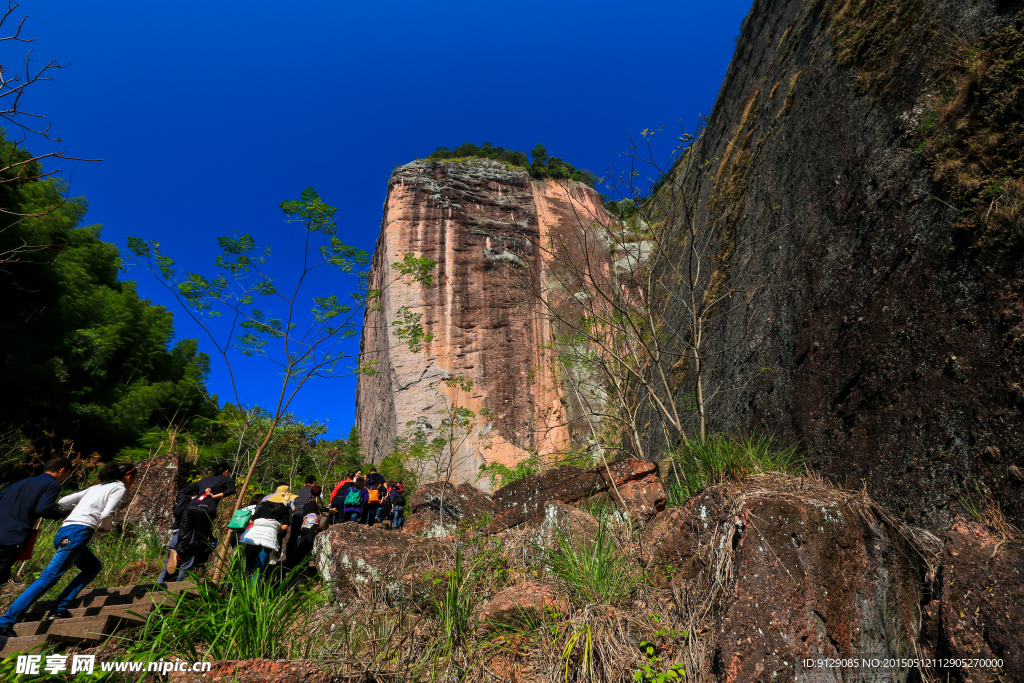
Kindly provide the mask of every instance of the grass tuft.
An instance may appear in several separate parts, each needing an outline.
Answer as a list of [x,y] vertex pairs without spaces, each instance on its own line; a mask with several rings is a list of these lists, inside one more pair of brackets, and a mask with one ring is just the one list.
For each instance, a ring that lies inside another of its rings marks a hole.
[[618,605],[628,603],[644,579],[620,548],[609,528],[606,520],[602,519],[596,535],[571,540],[560,528],[555,527],[555,544],[553,548],[541,548],[543,563],[560,582],[569,598],[579,607],[595,604],[606,605]]
[[670,476],[668,480],[668,506],[680,505],[709,486],[727,480],[737,480],[750,475],[772,472],[796,474],[803,470],[807,458],[792,446],[782,446],[774,436],[733,436],[726,434],[715,434],[702,439],[692,439],[671,450],[668,455],[674,460],[678,478]]

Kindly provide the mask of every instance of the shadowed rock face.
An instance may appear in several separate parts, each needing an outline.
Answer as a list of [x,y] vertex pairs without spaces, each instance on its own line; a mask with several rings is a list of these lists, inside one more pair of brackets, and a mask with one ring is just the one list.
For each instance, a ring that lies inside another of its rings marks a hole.
[[[705,597],[720,589],[723,595],[712,607],[715,667],[721,681],[840,681],[881,680],[877,669],[810,669],[799,662],[808,658],[914,658],[922,571],[912,552],[868,509],[846,500],[793,492],[744,491],[728,484],[711,488],[682,507],[659,513],[644,533],[644,560],[663,570],[677,589]],[[908,666],[884,671],[884,680],[907,680]]]
[[[383,223],[371,266],[371,287],[382,291],[378,304],[367,311],[361,345],[364,363],[374,363],[378,374],[358,379],[356,420],[365,453],[376,462],[390,454],[397,438],[408,430],[407,424],[422,417],[436,427],[446,406],[456,403],[477,413],[487,412],[457,449],[452,480],[476,482],[480,466],[495,461],[512,467],[532,451],[544,455],[567,447],[571,435],[550,353],[551,331],[530,296],[542,291],[545,275],[544,246],[557,232],[574,229],[579,220],[609,220],[595,191],[579,183],[534,182],[525,171],[509,170],[501,163],[480,160],[463,163],[418,161],[397,168],[390,179]],[[423,331],[433,337],[414,353],[395,336],[392,324],[402,307],[422,316]],[[408,253],[438,262],[430,286],[400,281],[393,265]],[[459,375],[474,381],[469,393],[437,385],[442,379]]]
[[[926,656],[952,660],[1003,659],[1002,680],[1024,682],[1024,614],[1020,604],[1024,590],[1024,544],[1019,537],[1001,538],[979,524],[958,519],[946,535],[938,595],[923,610],[924,624],[922,642]],[[941,679],[952,672],[954,680],[977,682],[991,680],[991,667],[965,667],[933,672]]]
[[[1024,487],[1006,473],[1024,458],[1024,420],[1020,387],[1024,364],[1012,325],[1019,300],[1021,247],[975,244],[974,237],[957,228],[961,209],[934,177],[929,154],[919,152],[915,136],[929,123],[926,99],[936,88],[936,74],[956,44],[972,45],[1015,21],[1021,2],[942,0],[898,2],[770,0],[753,3],[706,131],[713,175],[732,185],[733,241],[751,265],[732,271],[741,290],[760,282],[761,294],[736,310],[712,336],[718,357],[708,385],[728,388],[709,408],[718,429],[743,431],[754,429],[800,440],[801,446],[824,461],[823,470],[839,483],[854,487],[864,480],[872,496],[910,521],[934,530],[948,528],[965,481],[983,480],[1017,526],[1024,522]],[[654,416],[646,452],[658,453],[661,431]],[[1019,139],[1020,133],[1007,130],[1001,139]]]

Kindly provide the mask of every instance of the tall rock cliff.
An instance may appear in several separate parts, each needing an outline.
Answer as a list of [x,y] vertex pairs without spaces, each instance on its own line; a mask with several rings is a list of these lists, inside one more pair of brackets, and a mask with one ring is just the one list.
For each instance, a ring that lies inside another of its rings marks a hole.
[[[391,454],[399,437],[412,432],[410,424],[422,419],[435,428],[454,404],[474,413],[468,435],[456,437],[453,480],[472,482],[486,488],[487,480],[478,480],[480,466],[495,462],[511,467],[534,452],[542,456],[567,449],[586,421],[571,420],[572,403],[563,396],[553,361],[551,326],[535,304],[546,288],[545,245],[555,236],[577,228],[580,220],[610,221],[596,192],[583,184],[560,181],[532,181],[527,172],[492,161],[417,161],[398,167],[390,178],[382,226],[371,266],[371,287],[382,291],[378,300],[367,310],[361,343],[362,363],[372,363],[376,373],[359,377],[356,418],[365,453],[376,462]],[[393,265],[409,254],[438,262],[430,286],[399,279]],[[400,340],[393,323],[407,313],[418,316],[428,340],[417,350]],[[443,380],[463,377],[473,382],[469,391]],[[426,476],[433,476],[428,463],[420,463]]]
[[[760,292],[715,329],[716,362],[710,380],[725,389],[708,409],[716,429],[769,431],[800,442],[828,475],[852,487],[864,482],[874,497],[912,522],[933,528],[948,527],[960,496],[990,494],[1019,525],[1024,519],[1024,397],[1021,352],[1024,268],[1024,157],[1024,17],[1021,2],[942,0],[755,0],[703,137],[711,164],[702,211],[723,210],[735,262],[749,258],[748,267],[730,273],[739,287]],[[644,448],[652,455],[662,448],[656,427]],[[668,182],[658,199],[665,204],[676,190]]]

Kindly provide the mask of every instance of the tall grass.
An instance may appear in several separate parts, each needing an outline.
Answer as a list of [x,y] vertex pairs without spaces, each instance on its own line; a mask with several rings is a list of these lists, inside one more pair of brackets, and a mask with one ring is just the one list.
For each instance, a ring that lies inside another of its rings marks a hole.
[[245,573],[243,554],[235,553],[219,586],[196,580],[195,595],[179,594],[171,607],[152,612],[132,648],[136,653],[153,653],[162,657],[173,655],[194,661],[263,658],[309,658],[319,655],[328,642],[315,616],[329,602],[324,589],[304,586],[298,580],[302,568],[298,567],[281,580],[255,580]]
[[670,450],[668,454],[674,462],[675,473],[667,477],[669,506],[679,505],[711,485],[730,479],[737,479],[753,474],[776,472],[795,474],[801,471],[807,459],[794,446],[784,446],[772,435],[735,436],[724,434],[715,434],[702,439],[692,439]]
[[643,577],[622,552],[614,536],[609,530],[607,521],[603,518],[595,534],[571,538],[559,528],[555,527],[555,544],[553,548],[541,548],[544,565],[560,582],[569,598],[579,607],[594,604],[618,605],[631,600]]
[[464,559],[461,545],[456,547],[454,568],[443,577],[434,581],[444,584],[439,596],[431,592],[430,598],[442,639],[442,648],[447,655],[454,645],[464,641],[471,635],[472,629],[471,620],[475,610],[477,600],[475,591],[479,573],[477,564],[468,562]]

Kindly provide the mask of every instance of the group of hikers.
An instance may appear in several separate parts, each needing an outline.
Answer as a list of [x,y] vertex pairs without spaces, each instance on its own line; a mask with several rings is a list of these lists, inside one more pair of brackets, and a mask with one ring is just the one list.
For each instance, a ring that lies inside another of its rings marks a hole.
[[[0,493],[0,587],[10,579],[13,565],[32,556],[40,518],[63,520],[53,540],[55,554],[45,568],[0,617],[0,638],[15,637],[14,624],[38,599],[56,585],[73,565],[80,573],[68,583],[45,618],[49,620],[73,617],[69,607],[80,591],[100,574],[104,565],[87,546],[94,534],[112,531],[114,514],[137,474],[136,465],[108,463],[98,471],[98,484],[61,498],[60,487],[71,473],[72,462],[59,456],[46,462],[42,474],[15,482]],[[306,477],[304,487],[294,494],[287,483],[280,483],[273,493],[252,495],[247,505],[236,511],[228,525],[230,532],[227,541],[233,552],[244,552],[245,570],[256,581],[269,565],[298,566],[310,555],[316,535],[331,524],[349,522],[368,524],[387,522],[396,530],[404,524],[405,495],[402,481],[389,482],[372,467],[365,479],[361,470],[349,472],[325,499],[314,475]],[[172,508],[172,529],[165,562],[157,582],[174,582],[187,571],[197,571],[210,559],[216,546],[214,531],[220,500],[238,493],[228,464],[219,464],[205,477],[184,487]]]

